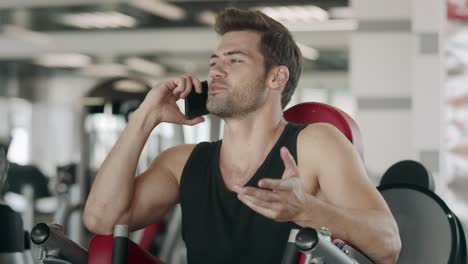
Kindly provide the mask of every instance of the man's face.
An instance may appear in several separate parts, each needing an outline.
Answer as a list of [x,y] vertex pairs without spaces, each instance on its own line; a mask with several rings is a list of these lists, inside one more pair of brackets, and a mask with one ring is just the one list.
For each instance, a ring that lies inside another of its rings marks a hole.
[[260,34],[250,31],[234,31],[226,33],[222,36],[217,48],[214,52],[210,59],[209,86],[209,91],[207,103],[207,108],[209,112],[220,117],[225,118],[241,117],[259,108],[266,99],[264,59],[259,49],[260,45]]

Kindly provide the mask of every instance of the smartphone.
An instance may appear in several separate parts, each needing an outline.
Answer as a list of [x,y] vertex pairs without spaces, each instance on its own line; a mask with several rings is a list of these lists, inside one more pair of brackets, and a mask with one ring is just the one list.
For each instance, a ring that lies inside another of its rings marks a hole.
[[206,107],[207,100],[208,94],[208,85],[207,81],[203,81],[201,82],[202,86],[202,93],[200,94],[197,93],[194,86],[192,86],[192,89],[190,93],[185,99],[185,117],[188,119],[193,119],[199,116],[202,116],[208,114],[208,111]]

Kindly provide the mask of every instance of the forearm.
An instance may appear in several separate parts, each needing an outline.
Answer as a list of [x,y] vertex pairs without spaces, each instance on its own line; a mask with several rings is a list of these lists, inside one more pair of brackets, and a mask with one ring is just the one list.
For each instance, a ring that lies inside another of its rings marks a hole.
[[96,176],[88,199],[86,205],[84,215],[85,222],[89,228],[112,225],[116,221],[129,209],[133,195],[135,174],[140,154],[152,130],[159,123],[151,118],[152,117],[145,112],[137,110],[131,117],[127,126],[118,140],[102,164]]
[[315,228],[325,227],[330,230],[333,236],[352,243],[377,263],[388,264],[392,264],[396,262],[401,245],[397,226],[391,215],[381,211],[373,210],[362,210],[342,209],[322,201],[318,200],[320,202],[314,201],[314,206],[304,212],[296,223],[300,225]]

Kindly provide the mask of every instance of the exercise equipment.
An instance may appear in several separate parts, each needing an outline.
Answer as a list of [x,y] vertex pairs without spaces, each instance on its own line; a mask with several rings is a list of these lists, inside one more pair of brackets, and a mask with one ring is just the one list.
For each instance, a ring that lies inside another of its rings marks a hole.
[[399,228],[402,244],[402,248],[399,259],[399,264],[414,263],[466,263],[466,255],[463,259],[459,252],[464,246],[460,243],[464,236],[461,227],[457,221],[456,217],[442,200],[435,194],[429,190],[416,185],[402,184],[379,186],[379,190],[389,206],[395,218]]
[[372,264],[372,261],[358,251],[342,242],[343,241],[337,242],[332,241],[331,233],[325,228],[320,229],[307,228],[295,229],[291,230],[286,251],[281,264],[293,264],[297,263],[297,259],[294,256],[294,250],[300,251],[305,257],[302,261],[307,264],[326,263],[349,264]]
[[[112,262],[113,236],[109,235],[110,236],[95,235],[90,243],[88,251],[88,264],[111,264]],[[151,255],[149,252],[143,249],[137,244],[131,240],[128,240],[128,254],[126,263],[131,264],[165,264],[156,257]]]
[[380,186],[402,183],[414,185],[433,191],[435,190],[435,183],[430,171],[425,168],[422,164],[416,161],[410,160],[404,160],[396,163],[391,166],[383,175],[380,181]]
[[[45,264],[121,264],[125,263],[132,264],[164,264],[164,263],[144,250],[135,243],[128,239],[128,227],[119,225],[115,227],[114,235],[105,236],[101,235],[94,236],[90,243],[88,251],[66,237],[61,226],[55,224],[49,225],[43,223],[39,223],[32,229],[31,236],[31,241],[40,248],[41,262]],[[21,262],[4,262],[7,263],[23,263]]]
[[3,202],[3,194],[2,190],[4,190],[7,183],[7,172],[9,167],[9,163],[7,159],[7,151],[8,147],[0,144],[0,229],[0,263],[29,264],[33,264],[32,256],[30,250],[30,246],[28,233],[24,231],[22,216],[17,212],[13,210],[10,206]]
[[300,124],[327,123],[332,125],[342,132],[354,146],[363,160],[364,160],[364,149],[361,134],[359,128],[353,118],[343,111],[333,106],[317,102],[304,102],[296,105],[286,110],[283,115],[288,122],[292,122]]
[[44,223],[40,223],[35,225],[31,231],[31,241],[35,244],[39,246],[40,250],[41,261],[45,264],[59,263],[68,264],[87,264],[87,254],[86,250],[65,236],[62,226],[56,224],[48,225]]
[[128,238],[129,234],[128,227],[127,225],[116,225],[114,229],[113,241],[112,260],[112,264],[125,264],[127,263],[128,251]]
[[73,214],[80,214],[84,207],[79,198],[79,188],[76,177],[77,169],[77,164],[72,163],[56,167],[56,176],[53,181],[52,190],[55,195],[55,199],[57,202],[57,208],[53,216],[53,223],[57,224],[63,227],[67,236],[74,237],[73,232],[73,228],[70,228],[73,223]]
[[399,228],[402,247],[398,264],[417,263],[436,263],[467,264],[466,252],[467,248],[463,227],[457,217],[434,191],[435,187],[431,173],[419,161],[405,160],[396,163],[387,170],[381,180],[381,184],[378,188],[394,216]]

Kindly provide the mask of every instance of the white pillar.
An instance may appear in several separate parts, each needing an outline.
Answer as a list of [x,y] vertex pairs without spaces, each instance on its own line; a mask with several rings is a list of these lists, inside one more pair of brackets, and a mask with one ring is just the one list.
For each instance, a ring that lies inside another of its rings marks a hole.
[[445,70],[443,57],[444,51],[444,40],[445,16],[446,14],[444,1],[434,0],[412,0],[412,31],[413,35],[412,56],[412,92],[413,108],[412,113],[414,146],[417,151],[418,159],[428,168],[435,173],[436,185],[436,191],[444,186],[444,175],[446,175],[446,171],[443,160],[444,145],[442,141],[446,125],[445,121],[445,94],[444,90],[445,74]]
[[371,175],[380,176],[392,164],[404,159],[413,159],[421,162],[432,171],[437,174],[440,168],[441,132],[441,93],[445,76],[441,56],[442,52],[441,38],[445,15],[444,2],[436,0],[403,0],[393,1],[379,0],[375,1],[353,0],[352,4],[358,21],[358,30],[352,35],[351,48],[351,88],[357,99],[357,120],[362,130],[365,146],[366,164]]
[[413,124],[411,112],[412,108],[411,88],[412,76],[412,44],[410,8],[411,2],[406,0],[396,0],[392,1],[382,0],[367,1],[363,0],[353,0],[352,4],[358,23],[358,29],[353,34],[351,40],[350,63],[350,75],[352,93],[357,97],[357,109],[356,118],[361,130],[364,142],[366,165],[370,175],[376,181],[387,168],[396,162],[405,159],[417,159],[417,154],[414,147],[412,129]]
[[81,109],[81,99],[84,93],[94,84],[94,80],[81,77],[73,74],[59,73],[53,75],[39,75],[35,82],[36,87],[30,87],[35,90],[37,95],[33,104],[31,130],[31,163],[39,166],[46,175],[54,175],[56,166],[79,161],[80,155],[80,151],[79,138],[80,134],[79,119],[79,113]]

